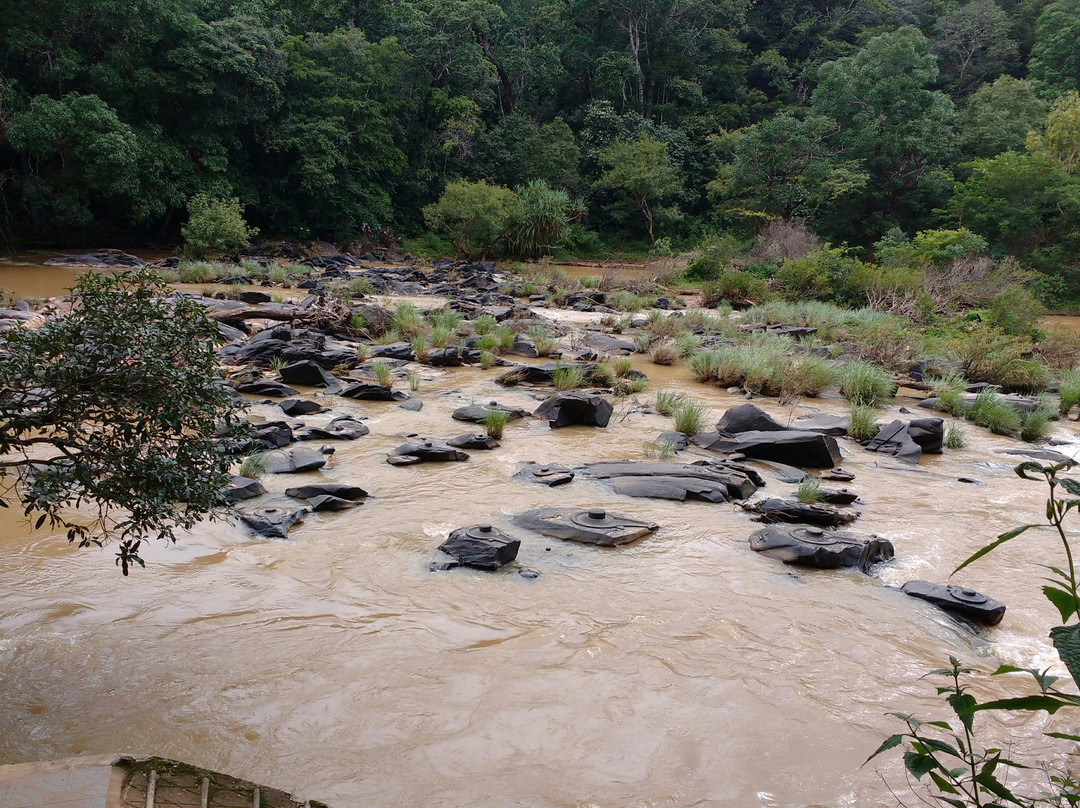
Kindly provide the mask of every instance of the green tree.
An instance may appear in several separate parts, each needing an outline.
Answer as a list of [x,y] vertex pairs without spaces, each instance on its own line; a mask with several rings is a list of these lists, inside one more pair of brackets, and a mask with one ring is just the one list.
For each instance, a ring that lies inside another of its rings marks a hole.
[[651,245],[655,244],[654,219],[663,201],[679,193],[683,187],[677,169],[669,159],[667,143],[643,135],[633,143],[618,139],[599,154],[599,161],[606,169],[595,183],[595,187],[612,191],[619,197],[615,207],[625,211],[639,212],[644,218]]
[[989,158],[1006,151],[1023,151],[1028,132],[1041,128],[1048,110],[1048,104],[1037,96],[1030,82],[1003,75],[991,84],[984,84],[972,95],[957,116],[957,125],[961,152],[971,157]]
[[992,0],[975,0],[952,8],[939,18],[932,50],[938,55],[942,83],[954,97],[966,95],[985,82],[996,77],[1017,61],[1017,46],[1010,36],[1011,23],[1005,12]]
[[429,227],[448,238],[458,254],[471,258],[486,259],[499,242],[505,239],[516,212],[517,197],[513,191],[504,187],[489,185],[486,181],[473,182],[458,180],[448,184],[439,199],[424,209],[424,217]]
[[1080,157],[1080,93],[1073,91],[1054,100],[1047,116],[1045,130],[1041,135],[1034,132],[1030,133],[1027,143],[1028,150],[1034,153],[1045,154],[1059,161],[1066,172],[1071,174],[1078,168]]
[[16,328],[0,336],[0,390],[0,484],[4,485],[0,504],[18,501],[27,516],[36,516],[36,528],[48,523],[81,547],[118,540],[118,559],[126,576],[130,563],[143,564],[137,553],[142,540],[153,537],[174,541],[176,528],[190,528],[203,517],[216,515],[225,505],[224,491],[231,461],[215,435],[219,427],[240,434],[237,405],[216,374],[217,327],[194,300],[171,293],[154,275],[144,271],[112,275],[84,274],[72,291],[72,310],[37,329]]
[[1080,0],[1056,0],[1045,7],[1038,19],[1035,30],[1035,38],[1028,65],[1030,78],[1047,95],[1051,97],[1080,90]]
[[199,193],[188,202],[189,219],[182,229],[186,250],[191,254],[198,256],[233,253],[241,247],[246,246],[258,230],[247,226],[240,209],[239,198],[223,199],[214,199]]
[[534,180],[516,189],[517,203],[510,221],[507,240],[510,251],[516,255],[534,257],[561,247],[566,240],[569,226],[583,217],[585,212],[583,203],[579,200],[574,200],[564,191],[550,188],[544,180]]

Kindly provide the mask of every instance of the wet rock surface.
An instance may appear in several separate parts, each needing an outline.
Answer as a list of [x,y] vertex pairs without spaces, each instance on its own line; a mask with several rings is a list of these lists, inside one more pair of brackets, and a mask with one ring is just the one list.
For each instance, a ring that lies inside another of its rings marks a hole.
[[324,451],[329,447],[314,448],[301,446],[283,450],[267,452],[263,457],[267,472],[272,474],[293,473],[300,473],[317,470],[326,465],[327,461]]
[[446,443],[432,440],[416,440],[401,445],[387,458],[387,462],[392,465],[411,465],[428,462],[460,462],[469,460],[469,455],[465,452],[451,446]]
[[297,509],[286,509],[274,507],[268,507],[254,510],[245,510],[237,509],[237,513],[242,522],[260,536],[267,538],[284,539],[288,537],[288,532],[294,525],[303,520],[307,510],[303,508]]
[[726,439],[717,432],[704,433],[692,439],[695,444],[708,450],[724,454],[737,453],[747,458],[774,461],[797,467],[810,468],[831,468],[840,463],[841,455],[835,438],[815,432],[784,430],[780,431],[750,431],[739,433],[732,439]]
[[613,406],[609,400],[598,394],[575,390],[556,393],[544,401],[534,413],[535,417],[547,419],[552,429],[576,425],[606,427],[613,412]]
[[453,420],[477,423],[482,422],[488,413],[494,409],[508,413],[508,420],[512,421],[526,417],[530,414],[523,409],[501,405],[493,400],[486,405],[472,404],[455,409],[452,415]]
[[751,534],[749,543],[752,550],[777,558],[787,564],[825,569],[834,569],[844,567],[857,567],[865,573],[875,562],[891,560],[895,554],[891,542],[874,536],[866,541],[847,533],[831,532],[815,527],[770,526]]
[[1000,623],[1006,611],[1005,605],[972,589],[955,585],[941,585],[919,580],[906,582],[900,590],[913,597],[931,602],[946,611],[985,626],[994,626]]
[[617,546],[638,540],[657,530],[659,525],[634,519],[620,514],[610,513],[602,508],[538,508],[519,515],[512,521],[515,525],[555,538],[602,546]]
[[296,441],[324,440],[328,439],[345,440],[353,440],[368,435],[370,431],[367,425],[351,416],[334,417],[326,426],[310,426],[295,434]]
[[771,498],[742,506],[745,510],[754,514],[758,521],[769,523],[797,523],[814,525],[824,527],[835,527],[852,523],[859,515],[853,511],[840,511],[833,507],[814,503],[804,503],[793,500]]
[[457,448],[475,450],[492,450],[499,447],[499,442],[492,437],[485,434],[477,433],[473,433],[456,436],[446,441],[447,445]]
[[512,476],[516,479],[524,480],[551,487],[556,487],[570,483],[575,477],[575,472],[568,467],[557,463],[544,464],[531,461],[527,461],[523,467]]
[[317,483],[287,488],[284,493],[288,496],[301,499],[310,499],[320,496],[331,496],[351,501],[358,501],[368,497],[368,492],[359,486],[337,483]]
[[453,557],[454,561],[440,568],[447,569],[456,566],[464,566],[484,570],[496,570],[515,560],[520,548],[520,541],[496,529],[490,524],[478,524],[452,531],[438,549]]
[[410,396],[403,391],[393,391],[390,386],[366,383],[357,383],[345,387],[339,394],[345,397],[361,400],[384,401],[406,401]]
[[581,471],[595,478],[608,481],[617,493],[637,497],[647,497],[683,501],[689,498],[713,502],[720,502],[748,497],[758,489],[757,484],[743,471],[732,468],[659,462],[611,461],[586,464]]
[[266,493],[265,487],[257,480],[237,475],[233,475],[230,479],[230,481],[226,488],[226,501],[231,504],[248,499],[254,498]]

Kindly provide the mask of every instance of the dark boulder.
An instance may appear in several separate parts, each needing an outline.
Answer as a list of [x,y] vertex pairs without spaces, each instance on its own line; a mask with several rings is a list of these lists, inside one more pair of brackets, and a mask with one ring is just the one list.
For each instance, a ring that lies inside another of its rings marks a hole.
[[514,368],[497,377],[494,381],[503,386],[515,386],[521,384],[540,386],[554,386],[554,381],[553,373],[561,368],[582,367],[585,381],[590,383],[593,375],[599,367],[596,363],[570,363],[549,362],[536,365],[525,365]]
[[669,443],[677,452],[686,448],[690,443],[690,436],[685,433],[676,431],[667,431],[660,434],[655,441],[655,445],[662,446]]
[[796,418],[791,425],[791,430],[817,432],[823,434],[838,437],[846,435],[850,426],[850,418],[846,416],[831,415],[823,413],[817,413]]
[[826,505],[814,504],[776,498],[771,498],[751,504],[742,504],[743,509],[755,514],[758,521],[768,523],[796,523],[809,524],[824,527],[836,527],[848,524],[855,520],[859,514],[849,511],[840,511],[833,507]]
[[294,384],[311,387],[334,387],[340,385],[340,381],[313,360],[306,359],[283,366],[279,372],[281,379],[288,384]]
[[551,487],[555,487],[567,484],[574,479],[575,473],[569,467],[559,464],[542,464],[530,461],[512,477],[537,483]]
[[924,453],[933,454],[939,454],[943,453],[944,435],[944,421],[940,418],[923,418],[911,420],[908,424],[908,432],[914,442],[921,447]]
[[257,480],[236,475],[232,475],[225,491],[226,501],[231,504],[244,500],[256,497],[266,493],[265,487]]
[[870,451],[894,455],[897,459],[908,463],[917,464],[922,455],[922,448],[912,440],[906,424],[899,420],[894,420],[880,429],[878,433],[867,443],[865,448]]
[[953,585],[941,585],[919,580],[906,582],[901,588],[906,594],[932,603],[949,612],[960,616],[982,625],[993,626],[1000,624],[1006,610],[1005,605],[971,589]]
[[637,353],[641,350],[634,341],[617,337],[606,333],[590,332],[584,336],[584,343],[602,353],[625,356]]
[[617,546],[638,540],[657,530],[658,524],[645,522],[621,515],[608,513],[603,508],[539,508],[523,513],[513,520],[514,524],[550,537],[603,546]]
[[489,411],[496,410],[508,413],[508,420],[511,421],[526,417],[530,414],[523,409],[500,405],[493,400],[488,405],[472,404],[456,409],[451,416],[454,420],[481,424]]
[[747,498],[759,488],[748,475],[738,470],[716,466],[694,465],[645,461],[611,461],[587,464],[583,469],[596,478],[609,480],[617,492],[625,495],[677,500],[682,501],[688,498],[716,502]]
[[411,344],[407,342],[399,342],[383,345],[370,345],[369,352],[370,357],[396,360],[405,362],[414,360],[415,356]]
[[275,421],[271,422],[264,422],[253,425],[252,440],[257,446],[266,449],[274,449],[286,447],[294,441],[294,433],[290,425],[283,421]]
[[447,445],[457,448],[475,450],[490,450],[500,447],[499,442],[492,437],[488,435],[480,433],[471,433],[457,436],[446,441]]
[[249,304],[256,304],[269,303],[273,300],[270,294],[262,291],[254,290],[245,290],[240,293],[239,298],[242,302]]
[[113,249],[105,249],[93,253],[58,257],[46,260],[44,264],[50,266],[75,266],[140,268],[146,266],[146,262],[136,256]]
[[345,397],[361,400],[388,401],[403,401],[408,399],[409,395],[402,391],[394,391],[388,386],[366,383],[357,383],[347,387],[339,394]]
[[351,416],[346,415],[335,417],[326,427],[308,427],[303,431],[296,434],[296,439],[300,441],[333,439],[342,440],[353,440],[369,434],[370,430],[366,425]]
[[825,531],[814,527],[793,527],[769,526],[752,534],[749,540],[751,549],[779,559],[786,564],[827,569],[857,566],[864,574],[874,562],[891,560],[895,555],[893,545],[889,541],[875,537],[868,540],[862,540],[848,534]]
[[291,497],[303,499],[310,499],[317,496],[331,496],[352,501],[356,501],[367,497],[368,493],[363,489],[355,485],[332,483],[319,483],[287,488],[285,494]]
[[321,413],[327,411],[327,408],[313,401],[300,399],[288,399],[280,402],[280,407],[286,415],[293,416],[297,416]]
[[308,509],[304,508],[289,510],[271,507],[247,511],[238,509],[237,513],[242,522],[259,535],[268,538],[287,539],[289,529],[298,522],[302,521]]
[[814,432],[786,430],[782,431],[751,431],[739,433],[734,440],[726,440],[716,432],[705,433],[694,438],[693,443],[711,451],[728,454],[737,452],[747,458],[774,461],[802,468],[831,468],[841,462],[841,453],[834,437]]
[[547,419],[551,428],[559,428],[572,425],[606,427],[613,412],[613,405],[601,395],[582,391],[573,390],[555,393],[543,402],[534,413],[534,416]]
[[298,391],[288,385],[273,381],[262,379],[257,379],[237,386],[238,392],[253,395],[266,396],[276,398],[288,398],[295,397],[299,395]]
[[326,458],[322,451],[307,447],[294,447],[290,449],[268,452],[262,456],[268,473],[278,474],[283,473],[300,473],[319,469],[326,465]]
[[779,423],[763,410],[755,405],[747,403],[727,410],[716,425],[716,431],[722,434],[735,435],[746,432],[756,432],[783,431],[788,428]]
[[489,524],[480,524],[454,530],[438,549],[454,558],[454,564],[443,567],[464,566],[485,570],[495,570],[515,560],[520,547],[520,541],[497,530]]
[[309,502],[311,510],[316,512],[329,511],[339,511],[348,510],[356,507],[361,503],[354,501],[330,495],[319,495],[310,498]]
[[403,403],[399,404],[398,409],[411,412],[420,412],[423,408],[423,401],[417,399],[415,400],[410,400]]
[[460,462],[469,460],[468,454],[445,443],[431,440],[419,440],[406,443],[399,447],[387,458],[387,462],[392,465],[411,465],[426,462]]
[[819,493],[820,501],[834,505],[849,505],[856,501],[858,497],[858,493],[845,489],[830,489],[820,488]]

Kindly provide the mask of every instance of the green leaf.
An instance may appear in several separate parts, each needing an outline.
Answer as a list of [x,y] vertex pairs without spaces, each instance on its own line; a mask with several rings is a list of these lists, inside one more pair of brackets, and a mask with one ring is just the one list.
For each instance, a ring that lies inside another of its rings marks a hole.
[[961,793],[943,777],[935,772],[931,771],[929,774],[931,778],[940,790],[949,794],[957,794]]
[[1043,475],[1049,471],[1049,467],[1045,467],[1041,464],[1035,461],[1025,461],[1014,468],[1014,472],[1024,479],[1033,480],[1038,480],[1038,477],[1029,476],[1026,472],[1031,471]]
[[35,526],[35,530],[40,529],[44,523],[47,517],[47,514],[42,514],[36,522]]
[[904,761],[906,769],[918,780],[925,774],[935,769],[940,767],[938,763],[932,756],[928,755],[919,754],[915,752],[907,752],[904,756]]
[[1060,483],[1068,492],[1074,496],[1080,497],[1080,481],[1072,478],[1058,478]]
[[1027,524],[1002,534],[993,542],[978,551],[963,562],[950,574],[950,577],[1006,542],[1021,534],[1030,528],[1039,527],[1041,525]]
[[975,698],[965,693],[954,693],[947,698],[948,702],[969,732],[971,731],[973,720],[973,712],[978,706],[977,702]]
[[1075,682],[1080,682],[1080,624],[1074,624],[1070,626],[1059,626],[1052,629],[1050,635],[1054,645],[1062,661],[1066,666]]
[[1071,593],[1058,587],[1047,585],[1042,590],[1046,598],[1058,609],[1063,623],[1067,623],[1070,618],[1076,613],[1076,603]]
[[1052,732],[1044,733],[1046,736],[1064,740],[1074,741],[1075,742],[1080,743],[1080,735],[1074,735],[1066,733]]
[[992,773],[984,771],[979,774],[973,780],[988,791],[999,797],[1015,804],[1023,804],[1018,801],[1010,790],[994,777]]
[[1041,692],[1046,693],[1059,678],[1055,676],[1049,675],[1046,670],[1041,672],[1035,669],[1027,668],[1022,668],[1006,665],[1002,665],[991,674],[996,675],[1010,673],[1028,673],[1035,679],[1040,688]]
[[953,746],[943,741],[925,737],[921,739],[925,746],[931,749],[942,752],[960,758],[961,756],[958,750]]
[[1018,710],[1035,712],[1043,709],[1051,715],[1063,707],[1072,704],[1070,701],[1049,695],[1034,695],[1023,697],[997,700],[977,705],[972,712],[978,712],[988,710]]
[[902,741],[904,736],[900,734],[894,734],[885,740],[874,753],[872,753],[862,765],[867,765],[865,764],[882,753],[899,745]]

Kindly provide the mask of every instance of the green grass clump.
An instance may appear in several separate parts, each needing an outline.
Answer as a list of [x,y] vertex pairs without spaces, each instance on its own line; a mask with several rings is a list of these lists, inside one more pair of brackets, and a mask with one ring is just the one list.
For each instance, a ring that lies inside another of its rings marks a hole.
[[412,303],[402,302],[397,304],[392,316],[392,328],[404,337],[410,340],[419,334],[425,331],[424,319]]
[[571,390],[582,386],[585,378],[585,367],[578,365],[559,365],[551,371],[552,378],[555,389],[559,391]]
[[618,396],[625,396],[639,393],[644,391],[648,385],[648,379],[642,376],[636,377],[623,377],[618,379],[614,387],[614,393]]
[[498,351],[500,343],[498,335],[491,333],[484,333],[476,338],[475,343],[475,347],[480,351],[494,354]]
[[499,326],[491,333],[497,338],[497,352],[501,354],[507,352],[512,348],[517,336],[513,330],[505,326]]
[[1062,372],[1060,376],[1059,399],[1059,412],[1062,417],[1066,416],[1075,405],[1080,402],[1080,369],[1071,369]]
[[650,352],[650,358],[654,364],[665,366],[671,365],[679,359],[679,352],[673,341],[664,341],[654,345]]
[[803,354],[788,359],[781,367],[778,387],[780,396],[784,398],[803,396],[816,397],[833,384],[837,374],[836,369],[822,358],[809,354]]
[[528,328],[527,333],[538,353],[542,357],[547,357],[556,351],[558,344],[557,339],[549,334],[544,326],[540,324],[536,324]]
[[392,369],[390,364],[384,360],[376,360],[371,364],[370,368],[372,376],[378,385],[386,387],[391,386],[391,377]]
[[666,390],[658,390],[656,396],[655,410],[662,416],[671,417],[678,406],[684,399],[682,395],[674,391]]
[[442,350],[452,343],[455,339],[455,334],[453,330],[443,325],[437,325],[430,330],[429,339],[432,346],[437,349]]
[[677,453],[677,448],[674,442],[665,440],[660,442],[643,441],[642,446],[642,453],[648,459],[662,461],[666,462],[672,459]]
[[1021,439],[1028,442],[1038,442],[1044,440],[1050,431],[1053,412],[1045,406],[1041,406],[1022,416],[1022,422],[1020,432]]
[[877,410],[873,407],[865,405],[853,405],[851,409],[848,435],[856,441],[862,441],[871,439],[878,433]]
[[696,354],[703,344],[703,338],[697,334],[690,332],[686,332],[676,337],[674,342],[674,346],[680,358],[685,360]]
[[496,328],[498,324],[495,318],[489,314],[482,314],[472,321],[474,334],[479,335],[485,335],[491,332]]
[[256,480],[262,477],[267,471],[267,465],[263,453],[254,453],[244,457],[240,464],[238,472],[240,476]]
[[967,436],[966,431],[962,425],[956,421],[950,421],[945,428],[944,440],[943,442],[945,447],[951,449],[963,449],[967,444]]
[[504,410],[496,409],[492,409],[487,411],[483,417],[482,421],[486,434],[496,440],[500,440],[503,436],[504,429],[510,418],[510,413]]
[[459,313],[451,309],[442,309],[428,314],[427,318],[433,328],[443,328],[447,329],[451,332],[456,332],[463,319]]
[[1019,436],[1022,425],[1022,418],[1015,408],[991,390],[987,389],[980,392],[974,401],[966,411],[966,417],[975,424],[986,428],[996,434],[1014,437]]
[[821,487],[821,481],[819,477],[811,475],[806,475],[802,480],[799,485],[797,493],[797,500],[802,503],[811,504],[821,501],[822,496]]
[[411,370],[407,372],[407,378],[409,385],[411,391],[415,392],[420,388],[421,382],[421,377],[415,370]]
[[427,358],[428,354],[428,341],[426,335],[421,333],[416,335],[411,342],[411,347],[413,354],[417,360],[423,360]]
[[593,372],[590,380],[590,384],[595,387],[614,387],[615,383],[615,376],[609,368],[603,365],[599,365]]
[[890,402],[895,393],[896,387],[891,377],[881,368],[868,362],[857,361],[845,363],[840,373],[840,392],[853,404],[874,407],[880,407]]
[[936,396],[940,397],[940,406],[942,410],[956,417],[964,417],[968,406],[965,396],[966,381],[959,376],[952,373],[938,378],[930,377],[927,380]]
[[629,357],[619,357],[613,361],[613,371],[616,376],[621,378],[626,376],[633,370],[633,360]]
[[491,351],[481,350],[479,358],[479,362],[481,369],[486,370],[490,368],[493,364],[496,356]]
[[681,432],[691,437],[695,436],[706,430],[706,414],[704,405],[691,399],[682,399],[676,404],[672,413],[675,431]]

